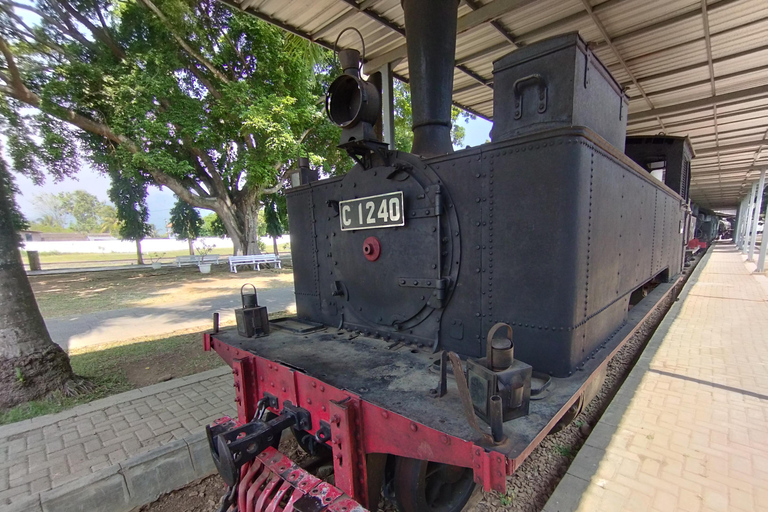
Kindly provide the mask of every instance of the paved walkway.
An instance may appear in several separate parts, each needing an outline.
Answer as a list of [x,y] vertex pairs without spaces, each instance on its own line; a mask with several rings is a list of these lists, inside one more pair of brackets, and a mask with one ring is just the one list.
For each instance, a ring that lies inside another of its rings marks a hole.
[[715,246],[697,268],[679,299],[656,332],[644,354],[575,459],[568,472],[545,507],[545,512],[588,511],[741,511],[768,510],[768,277],[752,274],[754,267],[730,245]]
[[205,425],[224,415],[236,415],[230,367],[224,367],[98,400],[55,415],[50,415],[0,427],[0,508],[26,500],[31,496],[56,494],[50,491],[111,467],[118,466],[128,459],[200,432]]
[[[154,306],[120,309],[63,317],[44,319],[53,340],[66,350],[134,338],[148,336],[160,335],[184,329],[196,328],[205,329],[212,327],[212,313],[219,312],[221,322],[234,322],[234,308],[240,307],[240,295],[235,294],[190,302],[183,302]],[[295,305],[295,299],[293,286],[283,288],[259,289],[258,293],[260,305],[266,306],[269,312],[283,311]]]

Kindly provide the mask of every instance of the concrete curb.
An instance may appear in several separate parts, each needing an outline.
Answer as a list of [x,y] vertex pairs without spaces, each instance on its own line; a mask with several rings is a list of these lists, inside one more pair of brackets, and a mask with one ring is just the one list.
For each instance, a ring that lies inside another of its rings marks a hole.
[[696,282],[714,251],[710,249],[697,265],[675,301],[660,323],[634,367],[618,391],[570,465],[568,470],[543,508],[541,512],[573,512],[578,509],[582,496],[589,486],[591,481],[606,453],[606,450],[644,375],[650,368],[650,363],[674,321],[677,317],[690,290]]
[[83,415],[122,403],[174,389],[187,385],[217,377],[230,374],[232,370],[229,366],[224,366],[189,376],[183,377],[103,398],[54,414],[47,415],[25,420],[0,427],[0,439],[31,430],[41,428],[75,416]]
[[205,477],[215,472],[215,467],[209,452],[205,432],[201,431],[114,465],[51,490],[43,492],[7,506],[4,512],[128,512],[153,501],[163,494],[180,488],[197,479]]

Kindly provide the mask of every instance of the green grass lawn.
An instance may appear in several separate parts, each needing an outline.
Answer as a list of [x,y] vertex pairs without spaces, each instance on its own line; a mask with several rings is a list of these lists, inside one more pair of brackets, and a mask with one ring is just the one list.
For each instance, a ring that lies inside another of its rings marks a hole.
[[94,387],[92,392],[75,397],[68,397],[58,393],[47,398],[26,403],[5,411],[0,411],[0,424],[7,424],[42,415],[56,413],[87,402],[158,382],[197,373],[221,366],[225,362],[214,352],[204,352],[202,346],[202,332],[193,332],[161,338],[149,339],[77,354],[71,354],[70,359],[71,365],[75,373],[90,380]]
[[[138,338],[100,346],[92,346],[70,352],[70,363],[75,374],[90,380],[94,387],[91,392],[73,398],[57,393],[44,399],[28,402],[7,410],[0,410],[0,425],[12,423],[43,415],[56,413],[98,399],[165,381],[198,373],[219,367],[225,364],[216,352],[204,352],[202,342],[203,331],[186,330],[159,337]],[[270,320],[288,316],[288,311],[269,313]],[[230,325],[223,323],[222,328]]]

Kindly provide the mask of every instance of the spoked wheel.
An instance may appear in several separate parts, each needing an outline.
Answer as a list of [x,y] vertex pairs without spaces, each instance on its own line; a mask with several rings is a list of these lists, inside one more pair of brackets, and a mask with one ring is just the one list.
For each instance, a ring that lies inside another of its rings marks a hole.
[[395,466],[394,477],[394,490],[398,507],[401,512],[458,512],[463,510],[475,490],[475,485],[472,469],[408,458],[398,458]]

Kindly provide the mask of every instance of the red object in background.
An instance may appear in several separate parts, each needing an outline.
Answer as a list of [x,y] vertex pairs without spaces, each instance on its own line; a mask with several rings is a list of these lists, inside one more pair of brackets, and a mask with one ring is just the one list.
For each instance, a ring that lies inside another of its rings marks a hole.
[[376,261],[380,257],[381,253],[381,245],[379,241],[376,237],[369,237],[365,239],[363,246],[363,252],[366,259],[371,262]]
[[706,249],[708,245],[706,242],[701,241],[697,238],[693,238],[688,242],[687,247],[689,249]]

